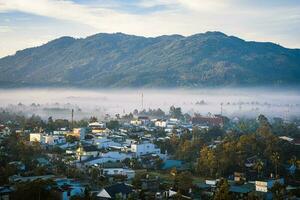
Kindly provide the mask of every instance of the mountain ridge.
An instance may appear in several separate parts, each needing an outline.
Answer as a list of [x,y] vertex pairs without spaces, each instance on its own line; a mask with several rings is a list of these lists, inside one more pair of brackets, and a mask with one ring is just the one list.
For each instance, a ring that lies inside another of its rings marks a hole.
[[66,36],[58,38],[40,46],[17,51],[15,55],[0,58],[0,87],[50,86],[63,87],[119,88],[130,87],[187,87],[191,88],[204,87],[229,86],[300,85],[300,49],[287,49],[275,43],[247,41],[234,36],[229,36],[221,32],[210,32],[185,36],[174,34],[155,37],[149,37],[130,35],[122,33],[100,33],[84,38],[77,39],[72,37]]

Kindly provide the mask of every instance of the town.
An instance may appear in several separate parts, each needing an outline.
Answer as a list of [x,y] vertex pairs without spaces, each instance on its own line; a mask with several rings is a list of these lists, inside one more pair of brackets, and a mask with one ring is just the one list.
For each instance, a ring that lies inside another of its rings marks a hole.
[[54,119],[50,116],[46,121],[35,115],[28,117],[13,113],[2,111],[0,115],[0,199],[59,199],[63,200],[96,199],[236,199],[296,199],[300,197],[300,119],[287,120],[279,118],[269,119],[263,115],[259,115],[256,119],[235,117],[229,118],[220,114],[213,114],[201,115],[196,113],[192,116],[182,112],[180,107],[171,106],[167,114],[160,109],[138,110],[123,115],[107,116],[102,120],[92,116],[88,119],[74,120],[74,109],[70,114],[70,119]]

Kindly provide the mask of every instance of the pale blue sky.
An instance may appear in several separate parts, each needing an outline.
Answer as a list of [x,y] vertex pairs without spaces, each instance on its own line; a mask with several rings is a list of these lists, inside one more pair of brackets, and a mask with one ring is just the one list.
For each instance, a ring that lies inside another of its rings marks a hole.
[[15,51],[29,47],[40,45],[48,41],[61,36],[85,37],[89,35],[101,32],[121,32],[138,35],[149,36],[155,36],[165,34],[176,34],[189,35],[201,32],[212,31],[221,31],[229,35],[234,35],[242,38],[246,40],[269,41],[291,48],[300,48],[300,0],[294,0],[203,0],[0,0],[0,57],[15,53]]

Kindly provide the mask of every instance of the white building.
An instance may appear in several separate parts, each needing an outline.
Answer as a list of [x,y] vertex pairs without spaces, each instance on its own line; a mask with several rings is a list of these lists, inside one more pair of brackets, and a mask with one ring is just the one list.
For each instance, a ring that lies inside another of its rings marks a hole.
[[74,128],[73,130],[73,134],[77,135],[78,136],[80,140],[84,140],[85,138],[86,133],[86,129],[84,128]]
[[59,130],[57,131],[53,131],[53,135],[64,135],[70,132],[67,130]]
[[117,168],[104,168],[103,171],[103,175],[107,175],[111,176],[116,175],[120,175],[127,176],[128,179],[130,179],[134,178],[135,174],[135,171],[131,169]]
[[131,153],[132,151],[135,155],[137,157],[148,154],[160,154],[160,149],[156,147],[153,143],[145,142],[143,143],[139,143],[131,144],[131,149],[130,147]]
[[30,133],[30,142],[37,142],[44,143],[44,138],[42,133]]
[[256,191],[263,192],[268,192],[273,186],[276,182],[278,182],[283,185],[284,183],[284,179],[282,178],[280,179],[272,179],[264,181],[255,181],[255,185]]
[[91,166],[92,165],[100,164],[105,163],[110,161],[111,162],[123,161],[124,160],[127,158],[131,159],[132,158],[132,154],[119,152],[115,151],[111,151],[106,153],[101,153],[100,156],[94,159],[90,160],[86,162],[85,161],[85,165]]
[[113,141],[113,140],[106,138],[108,137],[103,137],[101,138],[95,138],[92,140],[92,144],[94,145],[98,145],[97,146],[99,149],[104,148],[108,148],[113,146],[115,147],[119,147],[123,146],[119,143]]
[[106,128],[106,124],[105,123],[93,122],[91,123],[90,123],[87,125],[91,128]]
[[64,136],[54,135],[46,135],[45,137],[44,135],[44,140],[46,144],[51,145],[55,145],[62,144],[66,143],[66,140]]
[[156,127],[160,127],[165,128],[167,125],[167,121],[165,120],[157,120],[156,122],[155,120],[155,125]]
[[91,128],[92,133],[96,134],[99,133],[106,133],[110,130],[106,128],[106,124],[105,123],[93,122],[94,123],[89,123],[88,127]]
[[5,137],[9,135],[10,135],[11,132],[9,128],[5,126],[0,124],[0,137]]

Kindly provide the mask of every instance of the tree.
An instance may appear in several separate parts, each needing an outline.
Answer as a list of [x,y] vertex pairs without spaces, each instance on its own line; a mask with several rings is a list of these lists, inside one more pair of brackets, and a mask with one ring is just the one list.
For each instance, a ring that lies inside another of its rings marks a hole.
[[286,191],[286,190],[285,186],[279,183],[280,182],[275,182],[273,186],[270,190],[271,191],[273,195],[273,199],[276,200],[280,200],[284,199],[284,195]]
[[174,118],[181,119],[183,117],[182,112],[180,107],[171,106],[169,112],[170,116]]
[[54,122],[52,117],[51,115],[48,119],[47,124],[47,129],[46,127],[47,131],[52,132],[54,129]]
[[217,187],[216,191],[214,195],[214,200],[231,200],[232,198],[230,194],[229,193],[230,186],[227,180],[222,178],[218,184]]
[[69,143],[73,143],[77,141],[79,141],[79,139],[75,136],[69,135],[66,137],[66,141]]
[[97,122],[98,121],[97,117],[93,116],[91,118],[90,116],[89,123]]
[[277,178],[278,175],[278,166],[280,161],[280,157],[278,152],[274,152],[271,157],[271,160],[273,164],[275,167],[275,174]]
[[262,172],[264,165],[263,161],[259,159],[258,159],[255,164],[254,167],[257,171],[259,177],[261,177]]
[[13,193],[12,198],[14,200],[14,199],[19,200],[28,200],[26,199],[35,200],[39,200],[43,199],[48,200],[53,200],[57,199],[53,194],[51,191],[52,188],[56,186],[56,184],[54,181],[50,180],[42,180],[38,179],[40,180],[30,181],[32,182],[18,183],[16,186],[16,191]]
[[213,177],[217,174],[215,174],[218,167],[217,166],[218,163],[217,162],[215,151],[206,146],[205,146],[201,149],[200,154],[200,156],[197,163],[197,169],[198,173],[199,173],[207,176],[208,172],[212,178]]
[[120,126],[119,121],[117,120],[112,120],[107,123],[107,128],[110,129],[115,130],[113,129],[118,129]]
[[186,171],[181,173],[180,173],[175,175],[174,186],[176,188],[182,193],[185,194],[187,194],[190,188],[192,188],[193,184],[192,183],[192,174],[190,172]]

